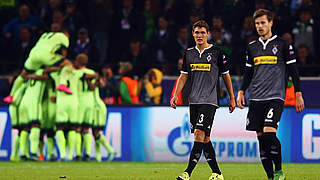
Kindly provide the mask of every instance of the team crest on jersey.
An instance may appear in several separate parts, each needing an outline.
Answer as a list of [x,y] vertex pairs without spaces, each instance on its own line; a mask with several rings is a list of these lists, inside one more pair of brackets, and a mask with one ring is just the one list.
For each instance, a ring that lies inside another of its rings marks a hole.
[[277,45],[272,45],[274,46],[272,50],[273,54],[275,55],[278,51],[277,47],[279,46]]
[[209,63],[211,61],[212,57],[212,53],[208,53],[207,60]]
[[211,64],[190,64],[191,70],[192,71],[210,71],[211,69]]
[[257,56],[259,57],[255,57],[254,60],[254,65],[267,64],[277,64],[277,56]]

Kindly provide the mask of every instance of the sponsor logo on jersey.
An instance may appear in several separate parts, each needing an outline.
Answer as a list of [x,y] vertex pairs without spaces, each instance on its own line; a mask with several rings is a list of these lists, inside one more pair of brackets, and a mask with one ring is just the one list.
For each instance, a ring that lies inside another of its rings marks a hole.
[[255,57],[254,60],[254,65],[267,64],[277,64],[277,56],[258,56],[260,57]]
[[191,70],[192,71],[210,71],[211,69],[211,64],[190,64]]

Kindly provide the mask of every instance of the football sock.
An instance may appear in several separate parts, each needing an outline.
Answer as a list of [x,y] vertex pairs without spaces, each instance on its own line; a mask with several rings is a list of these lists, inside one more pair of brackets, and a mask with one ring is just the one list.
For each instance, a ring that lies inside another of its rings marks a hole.
[[30,150],[31,154],[36,154],[39,147],[40,133],[40,128],[36,127],[32,127],[30,134]]
[[96,158],[96,159],[99,163],[101,160],[101,155],[100,144],[99,141],[98,143],[96,139],[95,144]]
[[260,157],[263,166],[268,177],[268,178],[272,178],[274,177],[273,166],[272,159],[270,157],[270,144],[271,144],[268,140],[265,134],[258,136],[259,143]]
[[28,146],[28,135],[29,135],[28,131],[22,130],[20,136],[19,146],[20,148],[20,155],[23,156],[27,156]]
[[76,132],[76,156],[77,156],[81,157],[82,153],[82,140],[81,133],[80,132]]
[[218,166],[218,163],[217,163],[215,151],[212,145],[211,141],[207,142],[209,143],[204,143],[204,147],[203,149],[204,155],[213,173],[217,173],[217,174],[221,175],[221,172]]
[[99,134],[97,138],[97,142],[101,143],[108,152],[109,153],[114,153],[115,151],[106,139],[105,136],[104,136],[100,134]]
[[186,172],[191,176],[191,174],[193,170],[198,162],[201,156],[204,145],[204,143],[200,142],[194,142],[194,144],[190,154],[189,161],[187,168],[185,171]]
[[71,160],[72,160],[73,156],[73,154],[75,147],[75,140],[76,132],[74,130],[70,130],[68,133],[68,159]]
[[43,151],[44,143],[43,139],[39,141],[39,153],[42,157],[44,155]]
[[65,158],[66,152],[65,153],[66,146],[65,148],[66,144],[66,141],[63,130],[57,130],[56,135],[56,140],[60,155],[60,159]]
[[91,150],[91,146],[92,138],[90,133],[84,133],[84,144],[86,151],[86,155],[90,156]]
[[52,158],[53,152],[55,147],[54,146],[54,140],[51,136],[50,138],[47,138],[47,145],[48,143],[47,148],[47,160],[51,160],[49,159]]
[[13,142],[12,152],[11,150],[12,154],[11,152],[11,157],[17,157],[18,155],[19,145],[20,141],[19,143],[20,140],[19,135],[16,135]]
[[265,133],[266,138],[270,141],[270,156],[275,165],[275,171],[278,171],[282,169],[281,164],[282,164],[281,153],[281,145],[279,140],[276,135],[276,133],[272,133],[272,132],[270,133]]

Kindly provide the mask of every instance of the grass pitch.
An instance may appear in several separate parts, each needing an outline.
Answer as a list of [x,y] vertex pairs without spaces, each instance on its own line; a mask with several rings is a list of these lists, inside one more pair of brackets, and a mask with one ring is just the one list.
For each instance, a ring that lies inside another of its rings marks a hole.
[[[172,162],[164,163],[153,163],[131,162],[105,162],[101,163],[93,162],[15,162],[0,162],[0,180],[54,180],[58,179],[63,180],[174,180],[186,167],[187,163],[176,163]],[[220,163],[220,167],[226,180],[265,180],[267,179],[261,164],[257,163]],[[320,180],[320,164],[284,164],[283,169],[287,177],[287,180]],[[204,180],[208,179],[210,172],[209,166],[206,163],[202,162],[197,165],[190,179],[197,180]]]

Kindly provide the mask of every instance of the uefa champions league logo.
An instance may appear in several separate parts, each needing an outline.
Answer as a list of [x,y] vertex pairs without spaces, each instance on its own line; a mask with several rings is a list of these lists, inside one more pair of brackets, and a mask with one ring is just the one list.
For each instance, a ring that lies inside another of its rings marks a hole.
[[192,140],[190,137],[190,128],[189,117],[188,113],[186,113],[183,118],[182,122],[182,126],[174,128],[170,133],[168,137],[168,146],[170,150],[174,155],[179,156],[184,156],[188,155],[191,151],[192,145]]

